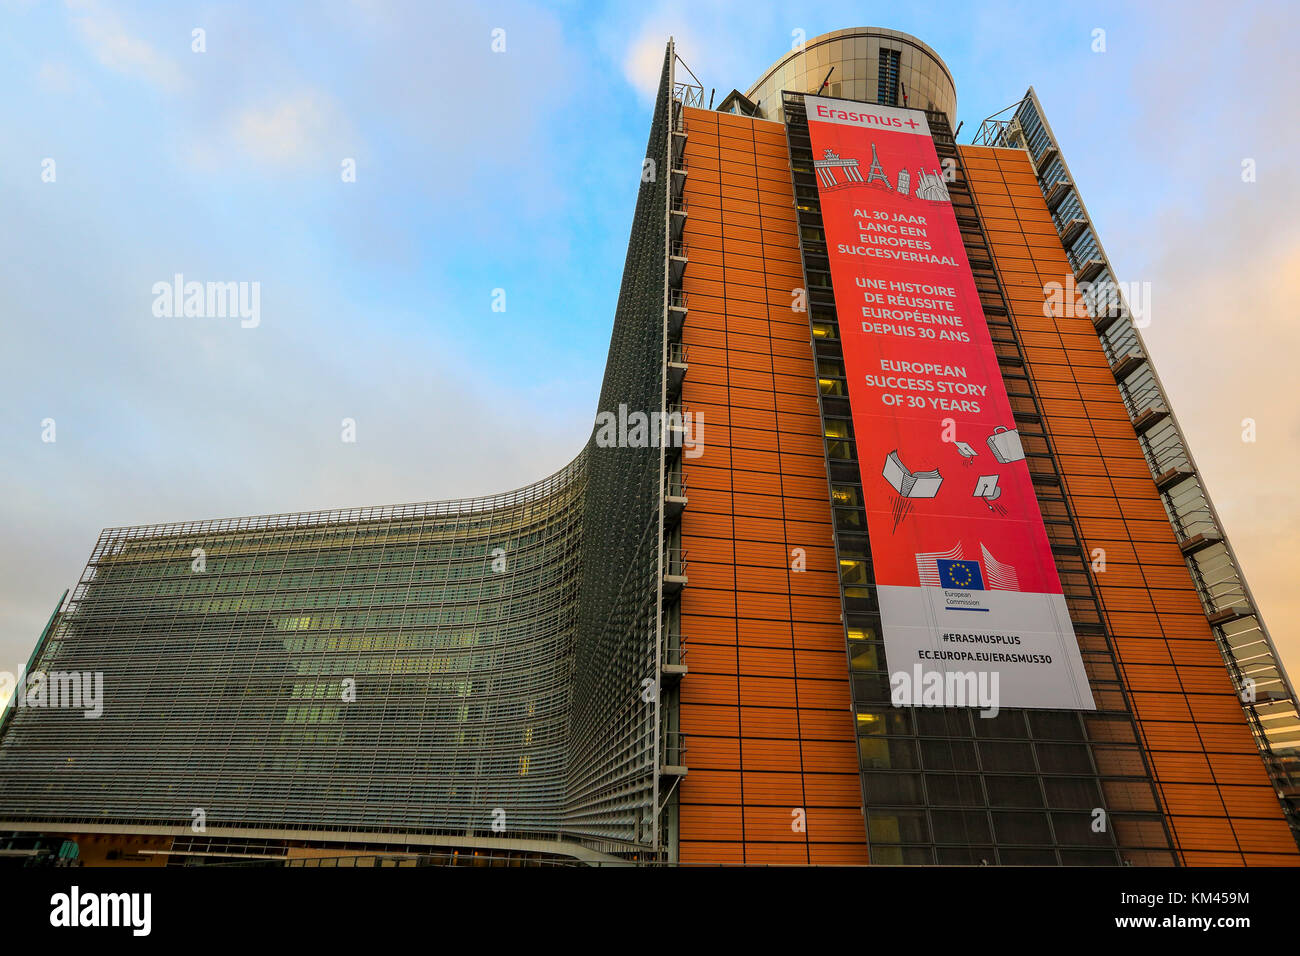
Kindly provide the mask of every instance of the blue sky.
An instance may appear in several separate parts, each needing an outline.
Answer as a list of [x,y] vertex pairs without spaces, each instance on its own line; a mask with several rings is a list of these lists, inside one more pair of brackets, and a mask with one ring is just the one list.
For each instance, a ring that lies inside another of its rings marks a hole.
[[[1035,85],[1122,280],[1152,281],[1155,315],[1147,340],[1277,640],[1300,670],[1292,585],[1300,512],[1289,480],[1300,465],[1300,417],[1285,381],[1298,351],[1296,306],[1284,279],[1300,270],[1294,117],[1296,14],[1285,4],[1199,5],[889,4],[547,3],[418,4],[338,1],[304,4],[0,2],[0,199],[0,287],[5,303],[0,369],[0,537],[0,670],[18,671],[62,590],[73,585],[100,529],[106,526],[467,496],[515,488],[559,468],[582,447],[594,413],[648,127],[651,88],[668,34],[706,87],[744,89],[789,48],[791,35],[873,24],[917,34],[944,58],[957,82],[963,136]],[[154,317],[151,287],[179,272],[191,279],[261,283],[261,323]],[[1260,441],[1242,445],[1239,421],[1256,417]],[[1240,182],[1241,158],[1258,160],[1259,182]],[[357,443],[339,441],[342,418],[356,419]],[[339,164],[355,158],[358,181],[343,183]],[[506,52],[491,52],[492,29],[505,29]],[[40,441],[45,418],[56,420],[57,442]],[[1092,51],[1093,29],[1106,30],[1106,53]],[[191,51],[194,28],[205,30],[206,52]],[[41,181],[44,159],[55,160],[56,181]],[[496,288],[506,290],[506,311],[491,311]]]

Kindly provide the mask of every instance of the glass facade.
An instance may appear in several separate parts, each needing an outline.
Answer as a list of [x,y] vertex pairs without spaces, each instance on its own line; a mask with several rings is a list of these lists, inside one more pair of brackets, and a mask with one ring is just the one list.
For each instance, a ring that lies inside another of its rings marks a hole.
[[103,672],[103,716],[88,721],[79,710],[22,708],[12,711],[0,745],[0,818],[189,824],[200,809],[208,826],[491,832],[497,807],[511,832],[556,831],[564,782],[586,466],[585,454],[553,477],[512,494],[454,502],[117,529],[103,532],[76,590],[34,658],[33,672]]
[[[40,831],[40,822],[171,832],[198,857],[220,850],[223,836],[315,831],[368,843],[442,834],[445,846],[474,845],[474,839],[544,839],[636,858],[663,858],[668,843],[662,770],[681,756],[672,752],[670,692],[660,693],[668,639],[661,599],[664,576],[684,569],[663,512],[672,462],[667,431],[607,447],[596,430],[579,457],[551,477],[513,493],[458,501],[112,529],[102,532],[75,592],[47,627],[28,671],[102,673],[104,713],[91,721],[78,709],[10,707],[0,728],[0,830]],[[598,410],[612,414],[667,412],[669,175],[646,177],[638,202]],[[646,154],[657,170],[669,171],[675,59],[669,46]],[[189,829],[200,817],[211,839],[194,839]]]
[[[652,442],[590,448],[578,640],[574,679],[576,695],[572,717],[572,761],[565,799],[568,830],[612,851],[634,850],[656,852],[666,840],[661,824],[660,774],[665,750],[663,702],[660,693],[663,640],[661,589],[666,551],[664,518],[665,478],[668,467],[667,431]],[[672,96],[675,55],[669,45],[645,155],[657,170],[674,170],[643,183],[638,198],[599,407],[616,418],[620,409],[667,412],[667,293],[671,183],[680,178],[670,154],[671,126],[680,107]],[[679,245],[676,251],[682,259],[688,252]]]

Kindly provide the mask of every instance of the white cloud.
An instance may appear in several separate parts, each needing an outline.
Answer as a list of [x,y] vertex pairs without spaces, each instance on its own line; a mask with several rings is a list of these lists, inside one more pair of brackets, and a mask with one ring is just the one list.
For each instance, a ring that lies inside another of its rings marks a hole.
[[673,37],[679,57],[699,75],[707,91],[713,82],[722,96],[736,86],[742,89],[758,78],[762,69],[789,49],[791,24],[773,11],[759,10],[738,18],[732,5],[711,0],[693,0],[689,3],[668,0],[652,7],[638,6],[633,14],[614,15],[597,29],[601,48],[620,68],[624,77],[645,101],[652,100],[658,86],[667,40]]
[[[666,46],[670,37],[674,40],[676,51],[681,60],[695,68],[698,63],[707,63],[714,73],[744,75],[730,68],[734,63],[732,51],[724,48],[721,38],[707,44],[700,37],[698,24],[689,16],[666,11],[645,20],[636,28],[631,41],[622,52],[621,67],[624,77],[646,102],[653,101],[660,80]],[[679,80],[687,77],[679,75]]]
[[174,60],[158,51],[146,40],[129,32],[118,17],[95,0],[67,0],[67,6],[74,14],[73,22],[82,39],[103,66],[124,74],[141,78],[167,92],[177,92],[186,85],[186,77]]
[[319,91],[305,90],[274,102],[246,108],[231,118],[230,131],[235,143],[252,158],[267,165],[285,167],[327,156],[334,162],[348,136],[348,124],[333,100]]
[[646,24],[627,49],[622,65],[624,76],[644,99],[652,100],[656,94],[662,70],[665,48],[668,34],[660,29],[658,25]]

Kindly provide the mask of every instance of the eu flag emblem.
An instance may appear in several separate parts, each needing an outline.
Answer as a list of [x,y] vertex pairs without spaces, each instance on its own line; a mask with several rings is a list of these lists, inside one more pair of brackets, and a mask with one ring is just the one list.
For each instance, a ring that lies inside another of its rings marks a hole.
[[978,561],[968,560],[938,560],[937,564],[941,586],[964,590],[985,590],[980,566]]

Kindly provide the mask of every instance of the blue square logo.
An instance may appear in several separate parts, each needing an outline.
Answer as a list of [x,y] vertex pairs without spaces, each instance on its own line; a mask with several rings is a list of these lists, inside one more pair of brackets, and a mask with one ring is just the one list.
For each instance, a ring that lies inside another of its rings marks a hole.
[[985,590],[980,566],[978,561],[957,560],[938,560],[937,564],[941,585],[945,587],[963,590]]

